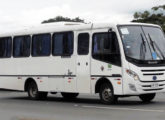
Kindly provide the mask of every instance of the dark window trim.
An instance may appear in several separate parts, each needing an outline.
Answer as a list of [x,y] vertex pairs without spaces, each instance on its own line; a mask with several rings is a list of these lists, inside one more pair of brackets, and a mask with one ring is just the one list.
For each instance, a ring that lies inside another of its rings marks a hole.
[[94,39],[94,36],[97,34],[105,34],[109,32],[97,32],[93,34],[92,37],[92,58],[94,59],[96,58],[93,58],[93,52],[94,48],[93,50],[94,46],[94,41],[93,43]]
[[2,59],[11,58],[12,56],[13,43],[13,40],[11,36],[8,37],[8,36],[4,37],[0,37],[0,39],[5,38],[10,38],[11,40],[11,44],[10,49],[11,47],[10,56],[8,57],[1,57],[0,55],[0,59]]
[[[92,54],[93,56],[93,51],[94,43],[93,45],[94,41],[93,43],[94,37],[96,34],[105,34],[109,32],[97,32],[93,34],[92,39]],[[115,31],[115,33],[116,33],[116,32]],[[106,50],[106,49],[105,48],[105,50]]]
[[[90,42],[90,34],[87,32],[83,32],[85,33],[80,33],[79,32],[78,37],[77,41],[78,39],[77,44],[77,55],[83,56],[84,55],[88,55],[89,54]],[[82,34],[88,34],[89,39],[88,40],[88,52],[85,54],[79,54],[79,50],[78,52],[79,48],[79,36]]]
[[[52,41],[52,37],[51,33],[42,33],[38,34],[34,34],[32,35],[31,44],[31,56],[34,57],[46,57],[51,56],[51,46],[52,42],[51,41]],[[50,35],[50,43],[49,55],[33,55],[33,42],[34,36],[39,36],[40,35]]]
[[[108,33],[108,31],[106,32],[97,32],[93,33],[92,38],[92,49],[91,53],[93,53],[91,55],[94,60],[100,61],[102,60],[95,59],[93,56],[94,44],[93,40],[94,42],[94,36],[97,34],[104,34]],[[121,65],[118,65],[111,62],[101,61],[103,62],[111,64],[115,66],[121,67],[122,65],[122,59],[120,54]],[[116,32],[115,32],[118,44],[119,48],[119,53],[121,54],[120,50],[119,41],[118,37],[117,36]]]
[[[72,31],[66,31],[62,32],[54,32],[52,35],[52,52],[51,50],[52,56],[59,56],[63,57],[68,56],[72,56],[74,52],[74,32]],[[61,54],[63,55],[60,54],[53,55],[55,54],[53,54],[54,46],[54,35],[57,34],[62,34],[63,33],[71,33],[73,36],[73,49],[71,54],[69,55]]]
[[[13,39],[13,43],[12,47],[13,45],[12,50],[12,54],[13,58],[26,58],[31,56],[31,52],[32,44],[32,39],[31,35],[21,35],[19,36],[14,36]],[[19,57],[14,56],[14,40],[18,37],[30,37],[30,51],[28,56],[17,56]]]

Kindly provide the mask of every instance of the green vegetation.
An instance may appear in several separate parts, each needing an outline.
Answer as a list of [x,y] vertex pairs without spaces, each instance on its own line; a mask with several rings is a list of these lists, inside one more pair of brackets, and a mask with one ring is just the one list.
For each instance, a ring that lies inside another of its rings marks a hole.
[[135,12],[134,15],[134,20],[132,22],[148,23],[157,24],[161,26],[164,32],[165,32],[165,5],[159,5],[161,6],[157,6],[153,7],[150,11],[139,12]]
[[84,20],[79,18],[80,17],[72,18],[74,19],[70,18],[61,16],[57,16],[57,17],[46,20],[43,21],[42,24],[46,23],[59,22],[80,22],[84,23]]

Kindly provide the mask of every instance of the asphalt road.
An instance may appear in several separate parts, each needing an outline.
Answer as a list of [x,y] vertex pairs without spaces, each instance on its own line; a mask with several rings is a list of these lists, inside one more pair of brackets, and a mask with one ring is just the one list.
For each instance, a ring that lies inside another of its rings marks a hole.
[[80,95],[77,100],[72,101],[66,100],[63,99],[59,94],[55,95],[49,95],[47,100],[43,101],[35,101],[29,100],[26,93],[12,92],[6,92],[2,91],[1,93],[0,91],[0,120],[165,120],[165,93],[159,94],[157,96],[154,100],[154,101],[148,104],[145,104],[140,101],[138,97],[133,97],[123,98],[119,99],[119,100],[118,104],[112,105],[104,105],[100,103],[98,96],[96,96]]

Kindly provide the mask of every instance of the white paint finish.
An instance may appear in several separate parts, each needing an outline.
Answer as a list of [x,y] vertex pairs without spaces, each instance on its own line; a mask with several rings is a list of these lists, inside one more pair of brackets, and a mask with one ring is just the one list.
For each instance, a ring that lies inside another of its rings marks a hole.
[[[91,82],[90,75],[91,71],[90,66],[91,68],[90,57],[91,56],[90,49],[88,55],[77,55],[77,63],[76,61],[77,69],[77,88],[80,93],[91,93],[91,85],[90,87]],[[89,36],[91,31],[80,31],[82,32],[77,32],[76,34],[77,38],[76,36],[77,46],[78,44],[78,37],[79,33],[89,33]],[[90,35],[90,42],[92,38],[91,37]],[[91,46],[91,44],[88,45]],[[90,46],[89,48],[91,48]]]
[[4,76],[3,78],[1,75],[0,80],[0,88],[6,89],[17,90],[24,91],[24,88],[25,80],[28,78],[24,77],[19,76],[21,77],[12,76],[8,77]]
[[77,88],[77,81],[76,77],[67,77],[65,78],[64,79],[64,89],[62,91],[68,92],[72,92],[73,93],[78,91]]
[[130,63],[129,62],[130,69],[136,72],[137,74],[138,72],[139,78],[143,81],[152,81],[153,80],[153,76],[155,75],[143,75],[144,74],[153,74],[160,73],[164,73],[164,75],[156,75],[157,76],[157,80],[165,80],[165,71],[158,71],[144,72],[140,71],[143,70],[156,70],[165,69],[165,66],[153,67],[138,67]]
[[0,77],[0,88],[11,89],[15,89],[13,90],[17,89],[15,90],[20,90],[21,86],[22,86],[21,83],[22,80],[21,79],[17,79],[17,77]]
[[[121,76],[122,70],[121,72],[121,67],[115,66],[117,65],[112,65],[112,68],[110,68],[109,69],[108,64],[111,64],[109,63],[104,62],[94,59],[93,57],[91,60],[91,75],[100,75],[111,76],[113,74],[120,74]],[[96,29],[92,30],[92,34],[98,33],[101,32],[106,32],[110,29],[108,28],[113,28],[111,29],[115,30],[115,27],[114,26],[110,26],[104,29]],[[103,67],[104,69],[102,70],[101,68]]]
[[[117,84],[118,81],[114,79],[119,79],[117,78],[109,77],[107,76],[112,76],[113,74],[117,74],[122,75],[122,68],[118,66],[114,65],[113,65],[110,63],[103,62],[95,59],[93,57],[91,60],[91,73],[92,77],[94,75],[105,76],[105,78],[106,78],[112,83],[114,90],[114,94],[117,95],[123,95],[122,86],[122,84],[120,85]],[[107,29],[112,28],[114,31],[115,29],[114,27],[109,27],[109,28],[103,29],[97,29],[92,31],[93,35],[95,33],[102,32],[106,32],[109,30]],[[95,90],[95,85],[97,81],[98,80],[102,77],[94,77],[96,78],[95,82],[96,81],[94,85],[92,83],[92,86],[93,90],[91,91]],[[122,78],[118,77],[121,79],[121,83],[123,83]],[[109,64],[111,64],[111,67],[109,67]]]
[[[47,57],[40,57],[18,58],[4,59],[0,59],[0,64],[1,68],[0,71],[0,75],[5,75],[6,77],[1,77],[0,80],[0,87],[3,88],[18,90],[24,90],[24,83],[27,78],[23,75],[29,76],[30,78],[34,78],[38,86],[40,91],[47,91],[68,92],[91,93],[95,93],[95,85],[99,77],[97,77],[95,81],[91,81],[90,75],[110,76],[113,74],[118,74],[122,75],[122,85],[118,85],[116,79],[111,77],[106,77],[112,84],[114,88],[115,95],[132,95],[136,94],[136,95],[144,93],[151,93],[149,92],[145,92],[141,90],[134,92],[129,89],[128,84],[131,83],[138,85],[130,76],[128,76],[125,70],[130,68],[134,71],[141,75],[140,70],[148,68],[140,68],[132,65],[128,63],[125,59],[122,43],[116,26],[117,24],[96,24],[66,25],[62,25],[58,26],[53,24],[48,24],[50,25],[45,25],[34,28],[32,28],[14,33],[10,32],[2,35],[3,36],[31,34],[44,33],[44,32],[49,33],[65,31],[74,31],[75,35],[74,44],[74,54],[70,57],[53,56]],[[95,60],[91,58],[92,38],[92,34],[98,32],[107,32],[109,28],[113,28],[114,31],[116,31],[119,42],[120,49],[122,61],[122,68],[114,65],[112,65],[112,68],[109,68],[107,63],[101,61]],[[77,33],[89,32],[91,37],[90,38],[90,48],[89,55],[85,56],[77,56]],[[61,75],[68,76],[68,69],[72,74],[70,75],[75,75],[78,77],[71,80],[70,85],[68,82],[68,77],[53,77]],[[22,75],[23,79],[18,80],[17,77],[8,77],[6,75],[13,75],[17,76]],[[145,80],[152,78],[150,77],[145,77],[139,76]],[[154,67],[151,69],[161,69],[165,67]],[[149,25],[147,24],[139,24],[135,23],[130,25]],[[37,76],[41,77],[42,82],[38,79],[33,76]],[[165,79],[162,75],[159,79]],[[77,66],[78,62],[80,62],[80,66]],[[102,66],[105,70],[100,70]],[[86,62],[89,62],[87,67]],[[163,91],[157,91],[159,92],[163,92]],[[153,92],[158,92],[156,91],[152,91]],[[125,25],[129,25],[128,23]]]
[[[91,77],[91,93],[94,94],[95,94],[95,89],[96,83],[98,79],[94,77]],[[92,80],[92,78],[93,78],[93,79]]]
[[[105,77],[112,83],[113,87],[115,96],[116,95],[123,95],[123,86],[122,88],[123,83],[122,82],[123,82],[122,78],[120,77]],[[97,81],[101,79],[101,77],[90,77],[92,78],[91,81],[91,90],[93,94],[95,93],[95,89]],[[121,81],[121,84],[120,85],[116,83],[120,80],[117,80],[117,79],[122,79],[119,81]]]
[[[51,56],[49,57],[38,57],[20,58],[2,59],[0,59],[0,66],[4,66],[3,69],[0,69],[0,75],[33,75],[67,75],[68,71],[69,68],[73,73],[74,74],[76,73],[75,66],[75,62],[74,64],[75,58],[75,56],[73,56],[69,58],[55,57]],[[8,67],[5,67],[6,66]]]
[[68,22],[63,22],[60,24],[61,23],[56,23],[42,24],[35,26],[23,28],[20,30],[9,31],[4,33],[0,33],[1,38],[2,37],[7,36],[13,36],[24,35],[28,35],[43,33],[49,33],[65,31],[76,31],[91,30],[91,26],[93,29],[93,30],[100,29],[105,29],[105,28],[107,29],[111,27],[115,29],[116,29],[117,24],[118,25],[142,25],[151,26],[160,27],[157,25],[152,24],[138,23],[133,23],[129,22],[125,23],[101,23],[87,24],[83,24],[75,25],[75,23],[69,23],[68,25]]
[[64,91],[64,78],[62,77],[53,77],[49,78],[49,91]]
[[[121,67],[119,67],[114,65],[113,64],[111,68],[108,68],[108,65],[111,63],[106,63],[98,60],[92,59],[91,62],[91,67],[92,65],[91,70],[91,75],[99,75],[108,76],[112,76],[112,74],[120,74],[121,76],[122,72],[121,69],[122,71]],[[103,71],[102,69],[103,66]]]

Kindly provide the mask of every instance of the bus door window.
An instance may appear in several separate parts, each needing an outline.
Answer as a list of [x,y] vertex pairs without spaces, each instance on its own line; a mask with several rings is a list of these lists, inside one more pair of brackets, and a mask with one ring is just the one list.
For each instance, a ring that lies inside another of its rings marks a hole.
[[120,54],[118,42],[117,37],[115,32],[109,32],[111,33],[105,32],[107,33],[95,33],[93,36],[93,40],[92,55],[94,59],[109,63],[120,66],[121,64]]
[[80,35],[79,33],[78,40],[78,54],[81,55],[88,55],[89,51],[89,34],[87,33],[81,33]]

